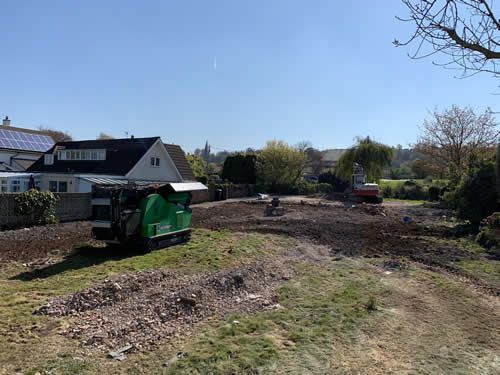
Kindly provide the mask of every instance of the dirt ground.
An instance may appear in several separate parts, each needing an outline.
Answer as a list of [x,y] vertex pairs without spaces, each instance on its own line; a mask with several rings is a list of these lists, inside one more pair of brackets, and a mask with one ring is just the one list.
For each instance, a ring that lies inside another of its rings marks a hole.
[[[285,197],[282,201],[284,216],[268,217],[263,214],[268,202],[243,199],[235,201],[200,204],[193,207],[193,238],[187,245],[156,251],[146,255],[130,254],[114,256],[92,237],[89,222],[66,223],[0,233],[0,259],[4,262],[5,276],[0,281],[6,291],[0,294],[0,333],[6,336],[7,370],[20,368],[18,350],[29,352],[32,345],[48,340],[40,349],[43,357],[54,351],[71,350],[79,360],[67,360],[77,367],[88,360],[94,366],[74,373],[126,373],[111,361],[98,361],[109,351],[131,344],[133,349],[126,354],[144,362],[128,362],[130,373],[164,373],[161,363],[181,348],[195,354],[176,365],[170,373],[236,373],[249,364],[262,366],[270,373],[328,373],[363,374],[410,373],[417,368],[423,373],[495,373],[500,367],[498,340],[500,333],[500,279],[483,250],[472,245],[473,241],[454,237],[450,229],[457,223],[452,212],[405,202],[389,201],[379,206],[318,198]],[[239,314],[227,329],[227,323],[214,334],[197,332],[205,325],[223,321],[232,314]],[[262,345],[281,351],[280,356],[261,359]],[[376,295],[376,313],[367,313],[366,301]],[[27,329],[25,322],[33,324],[34,329]],[[73,249],[83,243],[80,253]],[[240,359],[255,352],[256,357]],[[64,367],[66,359],[58,360]]]
[[[456,266],[463,261],[473,261],[479,259],[480,255],[465,251],[461,248],[440,239],[450,237],[450,223],[453,218],[453,213],[446,210],[430,208],[401,201],[386,201],[382,205],[358,204],[347,201],[334,201],[318,198],[294,197],[282,197],[282,205],[287,213],[283,216],[273,217],[264,216],[266,202],[244,199],[240,199],[230,202],[209,202],[193,206],[192,227],[243,232],[269,233],[289,236],[327,246],[340,255],[356,257],[405,257],[410,260],[452,271],[473,279],[474,283],[496,295],[500,294],[499,289],[485,284]],[[90,222],[82,221],[43,226],[0,232],[0,261],[12,260],[30,263],[45,258],[50,254],[68,250],[80,243],[92,241]],[[406,216],[410,221],[403,221]]]
[[79,222],[72,222],[18,229],[16,230],[0,231],[0,261],[4,262],[10,260],[28,262],[44,258],[51,252],[68,250],[80,242],[91,241],[91,226],[89,221],[81,221]]
[[282,205],[285,209],[285,216],[264,216],[266,202],[252,201],[243,201],[205,207],[197,207],[193,209],[193,226],[215,230],[224,230],[280,234],[297,238],[311,240],[315,243],[328,246],[337,254],[352,257],[403,257],[416,262],[450,271],[471,279],[473,283],[495,295],[500,295],[500,291],[496,286],[488,285],[456,266],[463,261],[471,261],[479,259],[480,255],[467,251],[453,243],[439,240],[451,237],[450,222],[453,218],[452,212],[440,209],[429,208],[397,201],[389,201],[382,205],[356,204],[349,202],[333,202],[317,199],[284,199]]

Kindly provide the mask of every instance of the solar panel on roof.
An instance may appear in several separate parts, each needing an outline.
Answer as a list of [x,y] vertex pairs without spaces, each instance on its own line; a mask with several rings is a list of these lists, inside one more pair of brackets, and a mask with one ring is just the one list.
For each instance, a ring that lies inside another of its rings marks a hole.
[[44,152],[50,149],[54,144],[53,140],[48,136],[43,136],[35,134],[27,133],[20,132],[11,130],[0,130],[0,148],[7,148],[31,151]]

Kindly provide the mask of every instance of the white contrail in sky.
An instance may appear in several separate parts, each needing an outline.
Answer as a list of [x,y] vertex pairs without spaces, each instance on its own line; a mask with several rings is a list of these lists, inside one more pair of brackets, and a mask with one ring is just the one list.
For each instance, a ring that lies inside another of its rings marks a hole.
[[217,61],[215,56],[214,61],[214,70],[218,69],[217,68]]

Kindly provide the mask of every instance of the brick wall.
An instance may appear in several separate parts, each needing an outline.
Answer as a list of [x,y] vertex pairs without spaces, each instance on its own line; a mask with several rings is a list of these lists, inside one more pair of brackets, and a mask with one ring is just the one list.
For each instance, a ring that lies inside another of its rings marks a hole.
[[[59,221],[65,221],[84,220],[90,218],[91,214],[91,193],[54,193],[58,199],[56,206],[56,216]],[[15,201],[16,193],[0,193],[0,228],[7,227],[11,227],[23,225],[29,225],[32,219],[30,217],[18,216],[15,211]]]

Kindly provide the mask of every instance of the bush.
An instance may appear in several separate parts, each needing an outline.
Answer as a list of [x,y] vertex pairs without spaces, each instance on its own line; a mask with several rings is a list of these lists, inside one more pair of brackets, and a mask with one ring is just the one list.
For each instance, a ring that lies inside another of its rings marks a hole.
[[390,198],[406,200],[428,200],[429,196],[428,189],[424,186],[413,181],[406,181],[411,183],[409,184],[405,183],[392,187],[389,185],[382,187],[382,196],[385,198]]
[[327,183],[314,183],[304,180],[302,180],[293,185],[276,185],[273,190],[270,185],[262,184],[256,184],[256,191],[260,193],[274,193],[278,194],[301,195],[310,195],[316,193],[330,193],[334,190],[331,185]]
[[393,194],[393,190],[391,186],[388,185],[381,188],[383,198],[394,198]]
[[332,186],[333,192],[344,192],[349,185],[349,182],[329,171],[330,172],[323,173],[319,175],[318,180],[319,184],[325,183],[329,184]]
[[393,180],[397,180],[401,179],[401,169],[399,168],[391,168],[390,171],[390,178]]
[[470,168],[467,174],[461,181],[453,193],[447,194],[448,201],[455,206],[459,217],[465,219],[470,220],[473,225],[479,226],[481,220],[495,212],[497,207],[496,190],[495,162],[491,161],[482,161]]
[[428,200],[428,193],[425,188],[421,185],[415,183],[415,185],[411,185],[409,186],[405,184],[404,186],[400,186],[396,191],[396,198],[400,199],[411,200]]
[[297,189],[297,193],[300,195],[309,195],[317,192],[318,186],[318,184],[310,183],[306,181],[299,181],[296,185]]
[[430,186],[428,190],[428,199],[431,201],[438,201],[440,196],[441,189],[437,186]]
[[32,189],[15,196],[16,205],[15,209],[17,214],[24,216],[32,216],[35,223],[40,224],[56,223],[57,221],[55,215],[55,206],[57,199],[52,192],[46,191],[40,191]]
[[324,193],[332,193],[333,191],[333,186],[328,183],[321,183],[317,184],[317,192]]

